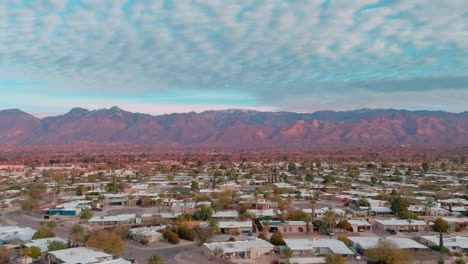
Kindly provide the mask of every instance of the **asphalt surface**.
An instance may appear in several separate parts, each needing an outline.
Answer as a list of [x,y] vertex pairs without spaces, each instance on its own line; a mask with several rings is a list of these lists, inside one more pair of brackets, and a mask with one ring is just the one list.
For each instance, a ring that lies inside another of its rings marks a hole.
[[[133,244],[130,242],[126,241],[125,251],[121,256],[128,259],[135,259],[138,264],[145,264],[149,257],[154,254],[158,254],[164,257],[167,264],[181,264],[173,259],[179,253],[190,251],[197,250],[198,246],[194,244],[165,248],[155,248],[150,246],[143,246],[139,244]],[[38,230],[40,227],[40,223],[41,219],[32,215],[28,215],[20,209],[7,212],[4,212],[3,216],[7,219],[16,222],[17,225],[23,227],[28,227]],[[54,229],[55,236],[65,239],[69,239],[69,228],[60,226],[60,222]]]

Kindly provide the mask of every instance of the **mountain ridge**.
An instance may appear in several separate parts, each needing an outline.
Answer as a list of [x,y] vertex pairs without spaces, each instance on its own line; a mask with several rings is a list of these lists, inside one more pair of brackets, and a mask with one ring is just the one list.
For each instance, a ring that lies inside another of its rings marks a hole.
[[468,112],[454,113],[439,111],[418,111],[391,109],[361,109],[349,111],[319,111],[311,113],[281,112],[267,112],[240,109],[210,110],[197,113],[193,112],[156,115],[130,112],[115,106],[108,109],[89,110],[77,107],[62,115],[47,117],[40,119],[18,109],[0,110],[0,145],[64,145],[82,142],[106,144],[117,143],[180,148],[215,147],[236,148],[307,147],[312,146],[367,145],[401,145],[462,146],[468,145]]

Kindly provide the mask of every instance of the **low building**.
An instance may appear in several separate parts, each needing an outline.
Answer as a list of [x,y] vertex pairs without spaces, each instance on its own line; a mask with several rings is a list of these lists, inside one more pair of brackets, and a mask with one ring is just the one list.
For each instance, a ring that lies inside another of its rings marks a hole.
[[108,226],[122,224],[130,224],[139,222],[135,214],[120,214],[122,215],[110,216],[99,216],[93,217],[87,221],[90,224],[97,224],[103,226]]
[[58,242],[66,244],[68,243],[68,241],[60,238],[54,237],[53,238],[49,238],[37,239],[31,241],[23,245],[26,247],[37,247],[41,249],[41,252],[46,252],[48,251],[48,247],[51,242]]
[[[243,259],[247,259],[252,260],[262,256],[273,252],[275,246],[267,241],[253,237],[251,239],[243,241],[224,242],[208,243],[203,244],[202,249],[205,255],[209,256],[213,256],[228,260]],[[256,263],[251,261],[248,263]]]
[[[343,217],[347,214],[346,213],[344,210],[337,208],[330,208],[325,207],[321,208],[315,209],[315,212],[314,219],[319,219],[323,218],[327,211],[331,211],[338,215],[339,216]],[[310,208],[306,208],[308,209],[302,209],[303,212],[310,214],[312,214],[312,209]]]
[[114,259],[113,256],[106,253],[94,250],[89,248],[83,247],[77,247],[48,252],[47,259],[50,263],[73,264],[78,264],[76,263],[85,264],[96,264],[100,263],[105,264],[129,264],[132,262],[122,259]]
[[347,237],[350,241],[350,246],[355,249],[358,253],[362,254],[367,249],[373,248],[378,246],[379,242],[388,241],[396,245],[398,248],[408,250],[429,250],[429,248],[424,245],[417,242],[409,238],[389,237]]
[[252,232],[253,225],[251,221],[243,221],[245,222],[237,221],[220,221],[219,223],[218,221],[218,226],[220,229],[222,234],[237,234],[244,233],[251,234]]
[[392,229],[396,231],[404,230],[408,230],[410,227],[412,231],[413,230],[422,231],[426,230],[431,226],[435,224],[431,222],[427,222],[420,220],[412,220],[394,219],[390,219],[388,220],[375,220],[375,227],[382,230],[388,229]]
[[455,230],[458,228],[462,229],[460,230],[464,230],[468,229],[468,217],[456,217],[458,218],[452,217],[443,217],[442,219],[448,222],[450,226],[450,230]]
[[300,257],[308,257],[321,255],[325,255],[331,253],[337,254],[345,256],[354,255],[354,252],[349,249],[344,243],[337,239],[284,239],[287,247],[291,249],[295,258]]
[[367,231],[372,232],[372,224],[371,224],[364,219],[349,219],[351,220],[347,220],[350,224],[352,229],[351,232],[365,232]]
[[236,211],[220,211],[218,212],[214,212],[212,216],[212,217],[217,219],[219,220],[223,220],[234,219],[238,218],[238,212]]
[[[461,237],[457,236],[455,237],[451,237],[443,238],[443,246],[454,252],[458,252],[464,254],[468,254],[468,237]],[[438,246],[440,241],[440,240],[439,236],[422,236],[420,242],[421,240],[421,243],[427,246]]]
[[36,230],[32,229],[28,227],[24,228],[13,225],[4,225],[0,226],[0,240],[7,242],[26,241],[30,241],[36,231]]
[[[267,220],[263,220],[262,222],[261,220],[262,227],[265,227],[265,223],[268,222],[269,224],[269,232],[273,232],[280,231],[284,234],[291,233],[303,233],[307,231],[307,223],[304,221],[279,221]],[[309,224],[309,228],[312,228],[312,224]]]

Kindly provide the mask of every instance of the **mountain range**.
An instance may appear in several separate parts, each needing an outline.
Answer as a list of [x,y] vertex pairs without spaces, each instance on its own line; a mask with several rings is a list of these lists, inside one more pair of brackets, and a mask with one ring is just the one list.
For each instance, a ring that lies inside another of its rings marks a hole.
[[468,112],[454,113],[439,111],[416,111],[385,109],[366,109],[339,112],[331,111],[322,111],[311,113],[277,112],[266,112],[231,109],[227,110],[168,114],[156,116],[125,111],[115,106],[109,109],[91,110],[76,107],[65,114],[41,119],[17,109],[12,109],[0,111],[0,145],[62,145],[82,143],[98,143],[103,144],[118,143],[171,148],[207,148],[211,147],[232,148],[263,148],[288,147],[384,145],[468,146]]

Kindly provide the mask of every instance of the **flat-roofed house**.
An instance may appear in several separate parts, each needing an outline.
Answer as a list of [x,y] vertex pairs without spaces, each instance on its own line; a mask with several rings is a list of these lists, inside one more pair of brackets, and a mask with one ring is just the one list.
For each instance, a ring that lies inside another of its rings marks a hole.
[[250,260],[248,263],[257,263],[253,261],[255,259],[273,252],[275,246],[267,241],[253,237],[248,240],[242,241],[225,242],[207,243],[203,244],[202,250],[206,256],[215,256],[224,259],[233,261],[237,259],[246,260]]
[[374,226],[379,229],[384,230],[389,228],[395,230],[395,231],[404,230],[408,230],[411,226],[411,230],[415,230],[422,231],[427,230],[428,226],[431,226],[435,224],[431,222],[430,223],[420,220],[412,220],[394,219],[390,219],[388,220],[375,220],[375,222]]
[[96,216],[89,219],[88,222],[90,224],[97,224],[103,226],[108,226],[120,224],[128,224],[135,223],[137,219],[136,214],[120,214],[122,215],[110,216]]
[[[443,241],[444,247],[448,248],[452,251],[458,252],[464,254],[468,254],[468,237],[463,237],[458,236],[454,237],[449,237],[443,238]],[[438,246],[439,244],[439,236],[422,236],[420,241],[427,246]]]
[[114,259],[113,256],[106,253],[94,250],[90,248],[84,247],[74,247],[76,248],[71,248],[49,252],[47,256],[48,263],[74,264],[96,264],[100,263],[104,264],[129,264],[132,262],[122,259]]
[[349,249],[344,243],[337,239],[284,239],[286,246],[292,250],[294,257],[314,256],[321,255],[325,255],[331,253],[347,256],[354,255],[354,252]]

